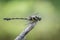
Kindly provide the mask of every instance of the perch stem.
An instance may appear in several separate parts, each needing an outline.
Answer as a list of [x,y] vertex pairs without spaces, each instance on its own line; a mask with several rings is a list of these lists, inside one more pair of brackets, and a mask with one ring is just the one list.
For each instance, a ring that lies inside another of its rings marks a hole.
[[23,40],[28,33],[35,27],[37,21],[35,22],[30,23],[26,29],[21,33],[17,36],[15,40]]

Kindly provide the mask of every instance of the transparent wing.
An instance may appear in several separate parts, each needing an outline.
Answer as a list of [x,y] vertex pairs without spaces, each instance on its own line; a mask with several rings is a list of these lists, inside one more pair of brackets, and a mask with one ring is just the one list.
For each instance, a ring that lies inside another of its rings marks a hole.
[[39,13],[38,12],[34,12],[30,14],[30,16],[39,15]]

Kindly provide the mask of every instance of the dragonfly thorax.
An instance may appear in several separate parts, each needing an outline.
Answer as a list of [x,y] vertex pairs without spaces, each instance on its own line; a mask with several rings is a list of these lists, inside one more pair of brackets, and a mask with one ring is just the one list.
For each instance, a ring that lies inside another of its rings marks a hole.
[[38,16],[30,16],[29,19],[31,21],[40,21],[42,19]]

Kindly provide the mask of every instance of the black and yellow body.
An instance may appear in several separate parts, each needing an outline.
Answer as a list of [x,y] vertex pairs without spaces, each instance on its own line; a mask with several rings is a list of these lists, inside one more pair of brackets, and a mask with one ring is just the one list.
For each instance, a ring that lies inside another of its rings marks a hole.
[[32,22],[36,21],[40,21],[42,19],[40,17],[36,16],[31,16],[27,18],[5,18],[3,19],[8,21],[9,20],[13,20],[18,19],[25,20],[34,21]]

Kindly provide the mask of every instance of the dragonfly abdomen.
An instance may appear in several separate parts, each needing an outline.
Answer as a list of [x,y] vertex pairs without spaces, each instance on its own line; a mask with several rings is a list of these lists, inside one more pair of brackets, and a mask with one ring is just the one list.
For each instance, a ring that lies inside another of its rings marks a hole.
[[27,18],[5,18],[3,19],[8,21],[9,20],[13,20],[18,19],[27,20]]

